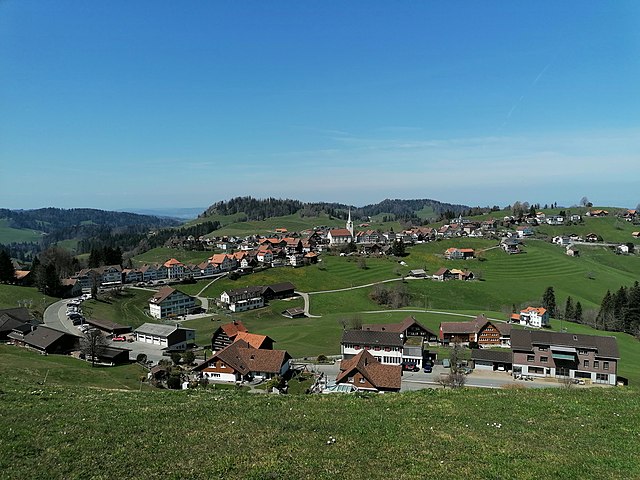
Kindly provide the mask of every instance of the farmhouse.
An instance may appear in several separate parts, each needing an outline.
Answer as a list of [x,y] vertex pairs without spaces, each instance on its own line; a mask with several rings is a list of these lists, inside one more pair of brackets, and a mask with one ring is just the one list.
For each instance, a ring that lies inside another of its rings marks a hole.
[[135,340],[139,342],[147,343],[161,346],[168,350],[185,350],[189,344],[194,343],[195,339],[195,330],[169,325],[146,323],[134,330]]
[[401,385],[402,367],[399,365],[386,365],[382,364],[366,350],[361,352],[353,358],[342,361],[340,365],[340,372],[336,379],[336,384],[345,383],[357,386],[359,390],[364,390],[378,392],[396,392],[400,391]]
[[192,312],[196,308],[195,298],[188,295],[171,287],[166,286],[161,288],[154,296],[149,299],[149,308],[151,316],[159,319],[171,316],[187,314]]
[[514,330],[512,334],[513,368],[513,373],[546,377],[582,379],[595,383],[615,385],[617,380],[617,364],[620,358],[616,338],[612,336],[599,336],[546,331]]
[[8,336],[15,344],[27,347],[45,354],[65,354],[78,347],[78,337],[42,325],[37,327],[27,326],[27,328],[16,327]]
[[23,307],[17,307],[19,308],[0,309],[0,341],[4,341],[7,340],[7,335],[15,328],[27,324],[31,324],[32,321],[31,316],[27,308]]
[[201,377],[214,381],[232,383],[260,378],[268,379],[278,375],[283,375],[289,370],[291,357],[285,350],[267,350],[254,348],[248,343],[242,340],[238,340],[216,353],[209,359],[194,367],[192,371],[200,373]]
[[441,322],[440,327],[439,338],[440,342],[446,345],[453,343],[464,344],[477,343],[478,345],[488,347],[494,346],[507,347],[510,345],[510,339],[512,326],[508,324],[489,320],[483,315],[478,315],[473,321],[465,322]]

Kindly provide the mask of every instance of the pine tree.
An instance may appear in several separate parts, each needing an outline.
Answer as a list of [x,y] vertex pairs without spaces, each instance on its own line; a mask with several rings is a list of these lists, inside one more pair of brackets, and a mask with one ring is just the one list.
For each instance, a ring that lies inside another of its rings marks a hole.
[[545,290],[542,300],[542,306],[549,312],[549,316],[555,318],[557,315],[557,308],[554,290],[552,285]]
[[580,302],[581,301],[578,301],[575,306],[574,314],[574,318],[577,323],[582,323],[582,306]]
[[[608,330],[608,327],[612,325],[613,313],[614,306],[613,304],[614,300],[609,290],[608,289],[605,295],[602,300],[600,309],[596,318],[596,328],[599,328],[603,330]],[[599,323],[602,327],[597,327]]]
[[640,326],[640,285],[637,280],[628,292],[628,300],[627,307],[624,314],[624,331],[627,333],[635,333]]
[[8,253],[3,249],[0,252],[0,282],[5,283],[13,283],[15,280],[15,269]]
[[572,298],[571,296],[568,296],[566,301],[564,313],[564,318],[568,320],[573,321],[575,318],[575,311]]

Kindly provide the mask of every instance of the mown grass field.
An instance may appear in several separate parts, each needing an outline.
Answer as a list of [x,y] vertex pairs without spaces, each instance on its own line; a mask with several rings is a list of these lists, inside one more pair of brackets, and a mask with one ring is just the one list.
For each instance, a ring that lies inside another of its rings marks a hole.
[[640,397],[636,389],[510,390],[463,389],[458,391],[431,390],[395,395],[351,395],[277,396],[253,395],[225,390],[203,390],[183,392],[106,390],[48,384],[40,387],[28,377],[0,376],[0,396],[3,406],[0,416],[0,470],[3,478],[39,478],[60,479],[93,478],[312,479],[413,478],[589,479],[631,479],[640,477],[640,457],[636,454],[640,431]]
[[42,233],[31,229],[18,229],[9,226],[7,218],[2,218],[0,221],[0,244],[7,244],[15,242],[38,242],[42,237]]
[[144,309],[148,309],[148,300],[153,296],[153,292],[145,290],[133,289],[125,289],[120,296],[111,300],[90,300],[83,302],[82,308],[85,315],[90,315],[91,318],[111,321],[136,328],[146,322],[158,323],[158,320],[146,314]]

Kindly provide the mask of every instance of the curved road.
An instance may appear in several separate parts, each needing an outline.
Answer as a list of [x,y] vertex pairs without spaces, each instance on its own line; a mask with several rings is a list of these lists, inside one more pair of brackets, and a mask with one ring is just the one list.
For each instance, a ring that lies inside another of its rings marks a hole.
[[65,299],[56,302],[50,305],[45,311],[43,316],[43,320],[46,326],[56,330],[64,332],[79,337],[81,337],[79,330],[74,326],[72,322],[66,315],[66,306],[69,299]]

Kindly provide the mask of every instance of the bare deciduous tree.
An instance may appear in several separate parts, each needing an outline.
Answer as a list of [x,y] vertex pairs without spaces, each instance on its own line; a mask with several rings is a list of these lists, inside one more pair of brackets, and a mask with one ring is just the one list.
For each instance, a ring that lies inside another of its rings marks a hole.
[[93,368],[97,359],[105,350],[108,345],[107,341],[103,334],[97,329],[88,329],[83,336],[80,341],[81,352],[84,354],[86,359],[91,359]]

